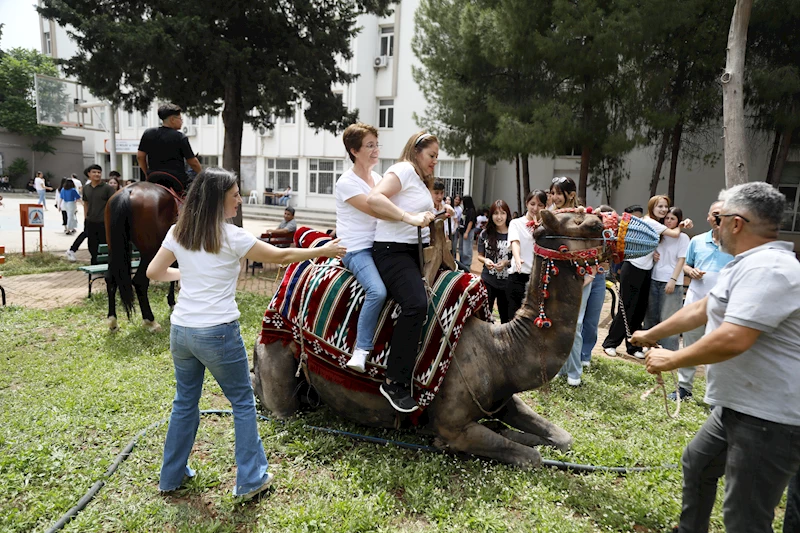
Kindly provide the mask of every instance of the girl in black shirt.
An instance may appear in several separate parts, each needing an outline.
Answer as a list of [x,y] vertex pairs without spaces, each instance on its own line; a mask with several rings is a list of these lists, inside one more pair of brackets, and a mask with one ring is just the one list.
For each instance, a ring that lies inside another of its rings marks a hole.
[[495,300],[497,300],[501,324],[509,321],[509,309],[506,294],[506,286],[508,278],[508,269],[511,259],[511,250],[508,238],[508,223],[511,218],[510,208],[504,200],[496,200],[489,209],[489,218],[486,228],[480,235],[478,245],[478,259],[484,266],[481,274],[481,278],[487,288],[489,299],[489,308],[493,311]]

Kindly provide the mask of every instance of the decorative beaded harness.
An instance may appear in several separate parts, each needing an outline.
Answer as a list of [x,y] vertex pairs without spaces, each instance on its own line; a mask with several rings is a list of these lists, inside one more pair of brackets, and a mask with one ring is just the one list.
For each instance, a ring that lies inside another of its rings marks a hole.
[[[534,254],[543,258],[543,268],[540,285],[540,294],[539,315],[534,321],[534,325],[540,328],[548,328],[552,327],[552,321],[545,315],[544,304],[550,295],[548,286],[553,277],[559,275],[560,269],[555,265],[555,261],[569,261],[574,265],[577,275],[581,277],[594,273],[602,274],[606,271],[600,264],[599,258],[603,250],[607,249],[615,259],[622,258],[624,251],[624,238],[619,238],[615,230],[619,228],[620,234],[627,230],[627,222],[624,226],[616,213],[603,213],[601,217],[604,223],[603,237],[595,238],[573,237],[560,235],[546,236],[546,238],[560,238],[572,240],[603,240],[603,245],[579,250],[569,250],[566,245],[562,245],[556,250],[542,247],[534,242]],[[582,212],[592,214],[592,208],[568,208],[555,211],[553,214]],[[534,220],[526,224],[531,232],[540,224]],[[627,213],[627,220],[624,216],[626,223],[631,217]]]

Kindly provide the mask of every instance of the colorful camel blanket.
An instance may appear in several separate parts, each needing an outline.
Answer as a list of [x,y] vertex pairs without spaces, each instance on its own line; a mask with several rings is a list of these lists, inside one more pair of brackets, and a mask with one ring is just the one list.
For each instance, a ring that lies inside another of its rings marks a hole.
[[[366,294],[353,275],[338,259],[321,259],[290,264],[264,315],[259,342],[267,344],[280,340],[285,344],[295,341],[301,348],[296,356],[306,355],[306,370],[350,389],[379,394],[378,387],[383,381],[391,345],[392,333],[400,313],[400,306],[391,298],[387,300],[379,317],[373,352],[367,362],[367,372],[362,374],[345,367],[355,347],[357,320]],[[472,315],[484,320],[488,320],[487,291],[479,277],[471,274],[440,270],[434,282],[414,373],[414,397],[422,410],[432,402],[444,380],[466,320]],[[330,240],[330,236],[301,227],[295,235],[296,244],[303,247],[318,247]]]

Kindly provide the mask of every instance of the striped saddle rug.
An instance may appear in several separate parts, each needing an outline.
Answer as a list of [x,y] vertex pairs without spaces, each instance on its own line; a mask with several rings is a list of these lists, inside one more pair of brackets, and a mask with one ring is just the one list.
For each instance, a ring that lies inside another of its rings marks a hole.
[[[373,352],[368,360],[364,374],[350,370],[346,365],[355,347],[357,321],[366,293],[350,271],[337,259],[321,259],[290,264],[264,315],[259,342],[266,345],[280,340],[285,344],[295,342],[301,347],[297,356],[305,355],[307,371],[350,389],[380,394],[378,388],[383,381],[391,345],[392,333],[401,309],[392,298],[387,300],[379,318]],[[487,292],[479,277],[471,274],[449,271],[439,271],[432,286],[427,316],[414,372],[414,396],[422,410],[431,403],[444,380],[466,320],[473,315],[484,321],[488,319]],[[295,234],[296,245],[303,247],[319,247],[331,239],[328,235],[301,227]]]

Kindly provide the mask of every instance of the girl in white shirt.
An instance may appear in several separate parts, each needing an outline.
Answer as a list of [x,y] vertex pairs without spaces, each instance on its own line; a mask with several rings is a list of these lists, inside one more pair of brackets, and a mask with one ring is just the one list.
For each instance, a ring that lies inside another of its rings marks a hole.
[[517,311],[521,307],[525,294],[525,290],[530,277],[533,260],[533,254],[534,238],[527,224],[536,221],[540,221],[539,213],[541,209],[545,209],[548,195],[542,190],[537,189],[530,192],[525,199],[527,211],[524,216],[514,219],[509,225],[508,238],[512,253],[512,259],[509,269],[509,275],[506,289],[509,308],[508,313],[509,319],[513,319]]
[[372,190],[367,199],[368,205],[382,218],[377,223],[373,253],[373,258],[389,294],[401,306],[401,314],[393,332],[386,374],[387,378],[380,388],[382,394],[387,398],[394,409],[407,413],[419,408],[410,393],[413,369],[427,309],[427,295],[420,271],[417,227],[421,227],[423,243],[429,243],[429,224],[434,218],[431,192],[434,168],[438,161],[439,144],[437,137],[423,131],[415,134],[408,140],[399,162],[388,169],[379,183]]
[[[650,329],[671,316],[681,308],[683,303],[683,269],[690,240],[686,234],[681,232],[677,237],[663,236],[656,250],[659,257],[652,270],[647,312],[644,323],[645,329]],[[664,225],[669,229],[678,228],[683,218],[682,210],[677,207],[671,207],[664,219]],[[658,341],[662,347],[673,351],[679,349],[679,334]]]
[[372,170],[379,162],[380,150],[377,131],[373,126],[357,123],[347,127],[343,133],[343,142],[353,165],[336,182],[336,233],[348,251],[341,261],[353,274],[365,292],[365,299],[358,318],[356,348],[346,366],[364,373],[366,360],[372,350],[377,321],[387,295],[386,289],[373,259],[372,251],[378,215],[367,203],[367,197],[372,189],[380,182],[381,176]]
[[[224,221],[235,216],[242,201],[234,174],[219,168],[207,168],[197,176],[189,189],[177,223],[170,228],[159,250],[147,269],[148,278],[161,281],[181,281],[181,290],[171,319],[170,346],[175,369],[176,389],[164,450],[159,486],[164,493],[175,490],[196,473],[187,465],[199,423],[198,403],[202,392],[204,372],[208,368],[231,403],[235,428],[235,457],[238,468],[234,496],[247,500],[268,488],[274,476],[267,472],[268,462],[257,430],[255,404],[250,378],[248,356],[239,329],[239,311],[235,301],[235,292],[242,256],[254,261],[283,264],[321,257],[340,257],[345,251],[336,239],[319,248],[277,248],[258,240],[250,233]],[[181,269],[170,267],[177,259]]]

